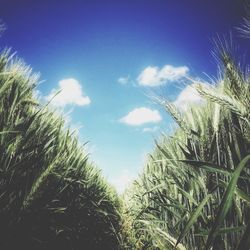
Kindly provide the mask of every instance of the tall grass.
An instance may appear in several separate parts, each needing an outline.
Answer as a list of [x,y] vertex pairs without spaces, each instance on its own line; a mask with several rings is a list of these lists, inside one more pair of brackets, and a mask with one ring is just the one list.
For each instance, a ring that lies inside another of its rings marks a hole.
[[156,147],[153,153],[149,156],[148,161],[142,173],[125,195],[127,201],[126,206],[127,217],[132,221],[129,226],[132,233],[130,241],[134,249],[190,249],[194,250],[209,249],[234,249],[243,250],[250,249],[249,235],[250,223],[250,166],[250,79],[248,70],[243,70],[235,63],[227,49],[220,46],[220,52],[218,56],[222,72],[217,84],[202,83],[194,81],[192,85],[204,99],[205,103],[199,106],[190,106],[187,112],[181,114],[173,104],[163,100],[162,105],[173,118],[179,126],[172,136],[164,136],[156,142]]
[[164,136],[156,142],[155,150],[149,157],[144,170],[131,187],[120,199],[112,188],[107,184],[96,167],[89,159],[84,146],[79,144],[76,136],[65,125],[62,117],[51,111],[48,105],[42,105],[34,99],[34,90],[39,78],[29,67],[6,51],[0,54],[0,249],[8,250],[21,249],[44,250],[76,250],[80,249],[93,250],[143,249],[160,250],[174,249],[187,250],[221,250],[226,249],[245,250],[250,249],[250,169],[250,83],[249,70],[243,70],[236,64],[228,50],[219,44],[219,58],[221,71],[217,84],[194,81],[192,85],[206,102],[198,106],[190,106],[186,113],[181,113],[172,103],[165,100],[160,102],[164,108],[173,118],[179,127],[172,136]]
[[120,202],[115,192],[102,177],[98,169],[89,161],[88,156],[83,146],[78,143],[76,136],[66,129],[62,118],[53,112],[46,106],[37,103],[33,96],[34,89],[38,81],[38,76],[32,73],[30,68],[21,61],[9,55],[9,51],[5,51],[0,56],[0,249],[9,250],[19,249],[40,250],[58,249],[63,250],[91,249],[113,250],[119,249],[120,239],[119,233],[120,227]]

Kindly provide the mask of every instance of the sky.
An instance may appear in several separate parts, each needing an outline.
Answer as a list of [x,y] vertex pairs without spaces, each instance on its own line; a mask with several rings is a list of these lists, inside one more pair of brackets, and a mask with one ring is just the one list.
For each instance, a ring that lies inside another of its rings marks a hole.
[[121,192],[129,182],[139,174],[144,165],[147,154],[153,151],[155,139],[159,138],[162,133],[168,134],[172,132],[174,123],[161,106],[151,96],[160,95],[174,103],[183,112],[188,102],[192,102],[201,105],[201,99],[187,81],[187,77],[202,79],[207,79],[207,75],[217,77],[217,64],[211,53],[214,47],[212,39],[218,36],[233,34],[235,44],[239,45],[238,53],[247,57],[247,48],[250,43],[240,37],[235,27],[239,26],[245,13],[243,1],[235,0],[211,0],[207,1],[193,0],[126,0],[107,1],[101,0],[67,0],[0,0],[0,18],[7,28],[0,40],[0,48],[11,47],[34,71],[41,73],[41,82],[36,89],[40,99],[46,102],[52,99],[51,106],[63,113],[69,125],[78,132],[79,140],[83,143],[87,141],[91,157],[102,170],[105,177]]

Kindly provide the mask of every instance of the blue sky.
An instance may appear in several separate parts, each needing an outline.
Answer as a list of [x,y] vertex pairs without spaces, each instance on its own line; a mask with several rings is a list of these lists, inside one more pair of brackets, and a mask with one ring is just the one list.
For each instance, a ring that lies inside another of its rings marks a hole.
[[211,54],[213,46],[211,39],[218,35],[228,34],[231,30],[235,35],[236,43],[240,45],[244,54],[249,42],[239,38],[235,30],[242,20],[244,9],[241,1],[225,0],[215,1],[182,0],[176,1],[146,0],[86,1],[74,0],[70,1],[58,0],[0,0],[0,17],[8,28],[0,39],[0,47],[10,46],[36,71],[40,72],[43,81],[38,87],[40,95],[44,100],[48,100],[57,91],[61,88],[61,92],[54,100],[53,105],[67,113],[67,119],[72,127],[79,127],[79,137],[82,142],[89,141],[89,147],[93,158],[109,180],[121,190],[126,182],[138,173],[143,166],[146,154],[152,152],[155,138],[158,138],[161,132],[170,133],[173,122],[160,106],[156,104],[148,97],[149,93],[157,92],[174,102],[180,109],[184,109],[188,101],[200,103],[200,99],[194,94],[192,89],[180,84],[187,76],[206,78],[204,73],[215,76],[217,71],[216,63]]

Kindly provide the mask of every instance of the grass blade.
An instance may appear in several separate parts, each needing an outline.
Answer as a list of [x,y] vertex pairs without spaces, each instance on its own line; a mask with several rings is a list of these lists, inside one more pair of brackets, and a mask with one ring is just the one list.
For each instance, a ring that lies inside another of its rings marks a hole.
[[228,212],[231,207],[234,194],[238,180],[242,170],[243,170],[250,158],[250,154],[241,161],[234,172],[230,181],[228,185],[225,193],[222,200],[217,214],[211,230],[210,231],[206,244],[205,248],[206,250],[210,247],[213,242],[219,231],[219,229],[226,216]]
[[208,201],[211,197],[211,195],[207,195],[203,200],[194,211],[190,217],[190,218],[187,223],[183,230],[180,234],[177,240],[175,247],[176,249],[176,247],[186,234],[194,224],[197,220],[201,213],[203,208]]

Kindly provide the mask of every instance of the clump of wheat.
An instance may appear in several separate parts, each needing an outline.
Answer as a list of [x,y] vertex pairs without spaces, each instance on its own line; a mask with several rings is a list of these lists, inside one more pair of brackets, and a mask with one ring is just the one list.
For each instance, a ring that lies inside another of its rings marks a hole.
[[0,248],[5,250],[24,249],[59,249],[63,250],[76,249],[119,249],[120,243],[120,201],[115,191],[106,182],[99,171],[89,159],[85,148],[78,143],[78,138],[67,129],[62,118],[56,114],[46,105],[41,105],[34,97],[34,89],[38,81],[38,75],[32,73],[31,68],[26,66],[21,60],[9,55],[10,51],[6,50],[0,56],[0,222]]
[[133,201],[127,209],[133,221],[130,231],[139,238],[144,249],[173,249],[177,247],[189,249],[246,249],[250,247],[247,237],[249,229],[250,176],[249,178],[250,150],[249,132],[250,128],[250,105],[249,78],[248,74],[241,72],[225,49],[220,53],[223,70],[217,85],[193,81],[192,85],[206,101],[203,105],[191,107],[186,113],[180,114],[171,102],[165,101],[160,101],[163,106],[173,118],[180,127],[171,137],[164,135],[156,144],[156,148],[149,158],[143,172],[126,194]]

